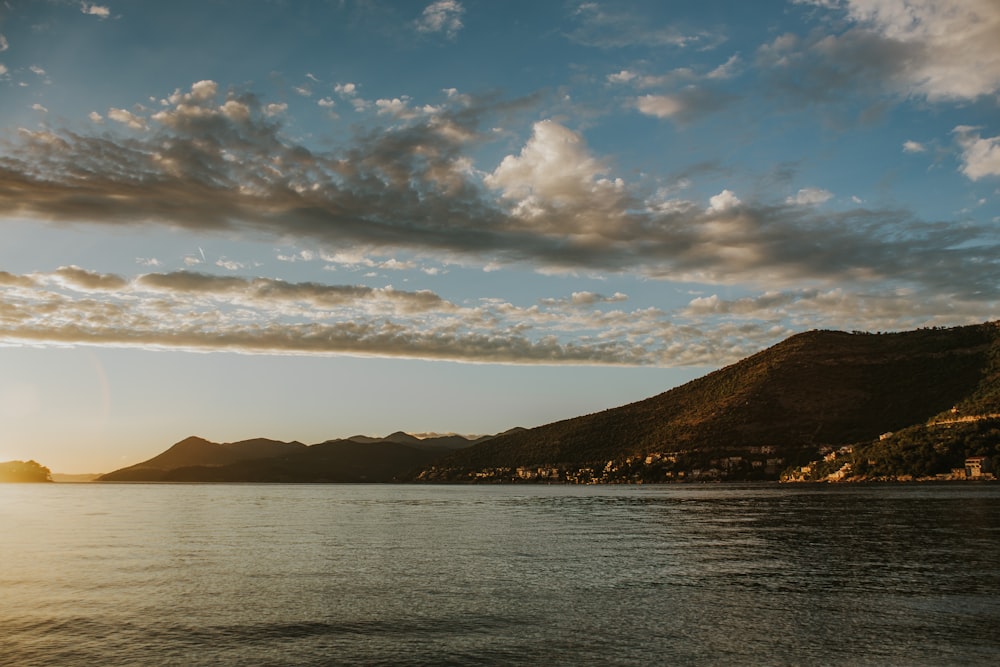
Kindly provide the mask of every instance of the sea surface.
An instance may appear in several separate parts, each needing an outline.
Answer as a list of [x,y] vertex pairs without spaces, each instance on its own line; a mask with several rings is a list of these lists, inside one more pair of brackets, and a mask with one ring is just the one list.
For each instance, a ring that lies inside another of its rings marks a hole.
[[0,484],[0,665],[996,665],[1000,659],[1000,484],[797,486],[782,485],[562,486]]

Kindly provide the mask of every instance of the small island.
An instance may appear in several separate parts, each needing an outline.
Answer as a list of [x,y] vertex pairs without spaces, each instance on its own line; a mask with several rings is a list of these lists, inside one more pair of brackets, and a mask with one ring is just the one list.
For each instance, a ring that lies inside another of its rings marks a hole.
[[26,461],[21,461],[16,460],[0,463],[0,483],[23,483],[52,482],[51,471],[46,467],[32,460]]

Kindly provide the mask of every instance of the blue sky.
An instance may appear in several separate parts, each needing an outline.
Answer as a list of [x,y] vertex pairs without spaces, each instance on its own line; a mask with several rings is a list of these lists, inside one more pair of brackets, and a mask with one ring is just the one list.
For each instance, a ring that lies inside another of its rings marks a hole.
[[0,458],[33,458],[61,472],[105,471],[142,460],[191,433],[222,442],[262,436],[311,442],[361,433],[489,433],[561,419],[646,398],[808,329],[894,330],[995,320],[1000,280],[1000,6],[993,0],[799,0],[760,2],[233,1],[187,2],[8,0],[0,8]]

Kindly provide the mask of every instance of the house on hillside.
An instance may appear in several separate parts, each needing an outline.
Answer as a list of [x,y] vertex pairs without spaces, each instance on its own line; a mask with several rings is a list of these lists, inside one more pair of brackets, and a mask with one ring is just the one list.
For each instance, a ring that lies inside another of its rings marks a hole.
[[980,456],[966,458],[965,463],[965,467],[966,479],[992,479],[993,475],[991,474],[989,458]]

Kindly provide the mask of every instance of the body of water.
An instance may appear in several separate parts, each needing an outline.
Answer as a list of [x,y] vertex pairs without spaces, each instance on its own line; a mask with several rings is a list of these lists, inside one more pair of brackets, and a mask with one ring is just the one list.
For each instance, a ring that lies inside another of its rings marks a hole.
[[648,664],[877,665],[996,664],[1000,653],[1000,485],[798,486],[544,486],[48,484],[0,486],[0,665],[644,665]]

